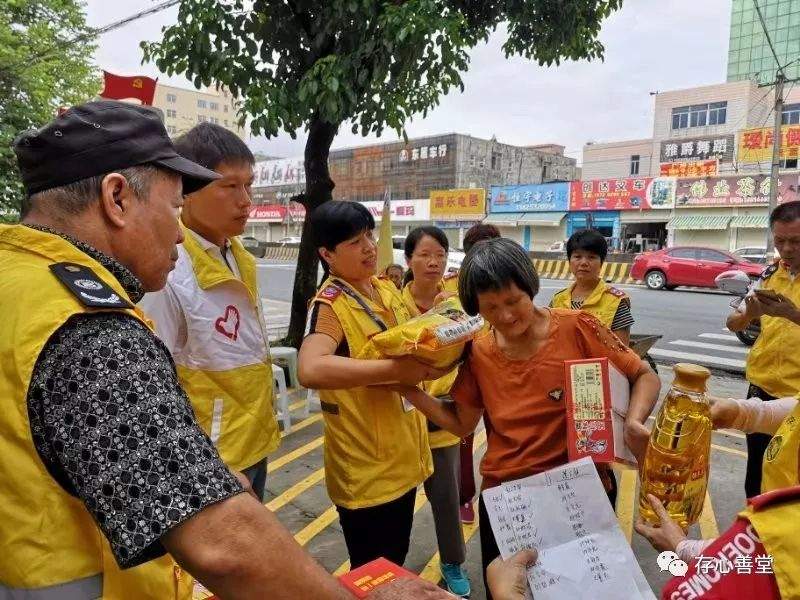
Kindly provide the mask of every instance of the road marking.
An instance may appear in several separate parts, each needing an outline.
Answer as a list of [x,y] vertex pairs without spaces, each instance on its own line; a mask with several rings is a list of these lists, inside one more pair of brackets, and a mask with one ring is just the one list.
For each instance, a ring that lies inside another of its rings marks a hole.
[[271,473],[300,457],[310,452],[323,445],[324,440],[324,436],[320,436],[314,440],[294,450],[275,459],[269,459],[267,469],[268,473]]
[[317,414],[310,416],[303,420],[293,425],[292,426],[289,431],[282,431],[280,437],[283,438],[315,423],[322,420],[322,413],[317,413]]
[[702,338],[723,340],[728,341],[733,341],[739,343],[741,343],[735,335],[726,334],[708,333],[701,333],[698,337]]
[[307,490],[313,487],[324,479],[324,468],[320,468],[312,473],[301,481],[293,485],[278,496],[264,505],[272,511],[276,511],[290,502]]
[[[473,457],[476,455],[486,442],[486,430],[482,429],[481,431],[475,434],[473,445]],[[421,485],[417,496],[414,511],[415,515],[427,502],[427,499],[424,494],[424,491]],[[348,559],[334,571],[333,576],[337,577],[349,571],[350,569],[350,563]]]
[[749,348],[736,347],[688,340],[679,339],[670,342],[670,344],[700,348],[706,350],[710,350],[735,353],[747,355],[749,352]]
[[747,457],[747,453],[743,451],[730,448],[714,444],[711,444],[711,448],[720,451],[732,454],[746,458]]
[[719,531],[711,499],[707,489],[701,514],[698,521],[701,533],[702,539],[716,539],[719,535]]
[[335,521],[338,517],[336,506],[332,505],[318,517],[315,519],[294,536],[295,540],[303,547],[313,538]]
[[663,358],[685,360],[704,363],[713,366],[721,366],[732,367],[744,370],[746,361],[729,358],[710,355],[675,351],[656,348],[649,350],[650,355],[655,358]]

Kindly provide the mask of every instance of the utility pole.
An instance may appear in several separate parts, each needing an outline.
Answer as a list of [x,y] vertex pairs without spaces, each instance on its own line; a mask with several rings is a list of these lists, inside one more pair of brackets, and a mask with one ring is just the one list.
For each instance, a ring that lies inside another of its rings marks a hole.
[[[770,189],[768,215],[774,210],[777,206],[777,199],[779,188],[779,178],[780,158],[782,138],[782,128],[783,96],[785,77],[783,70],[779,69],[776,75],[775,88],[775,99],[774,110],[775,114],[773,136],[773,148],[770,178]],[[771,257],[774,250],[774,242],[771,228],[768,227],[767,231],[766,250],[766,256]]]

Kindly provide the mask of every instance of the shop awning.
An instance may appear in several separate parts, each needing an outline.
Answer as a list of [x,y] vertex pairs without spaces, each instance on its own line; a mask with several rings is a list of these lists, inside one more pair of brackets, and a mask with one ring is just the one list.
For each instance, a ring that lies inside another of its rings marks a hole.
[[501,226],[516,226],[522,215],[522,213],[492,213],[483,218],[483,223]]
[[567,214],[566,212],[543,212],[539,213],[522,213],[521,217],[517,223],[521,225],[532,226],[547,226],[558,227]]
[[676,230],[722,230],[727,229],[732,216],[720,215],[680,215],[672,218],[667,224],[666,228]]
[[767,229],[769,226],[769,220],[767,215],[742,215],[738,216],[734,216],[731,221],[730,226],[732,228],[759,229]]
[[666,210],[651,211],[620,211],[620,220],[623,224],[628,223],[632,224],[643,223],[666,223],[670,221],[670,211]]

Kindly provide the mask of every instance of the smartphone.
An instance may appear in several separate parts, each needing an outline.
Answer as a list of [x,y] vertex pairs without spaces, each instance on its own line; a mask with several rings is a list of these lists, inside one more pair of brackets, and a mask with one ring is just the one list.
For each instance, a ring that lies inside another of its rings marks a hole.
[[780,298],[774,291],[765,289],[758,289],[754,291],[757,297],[769,300],[776,302],[780,302],[781,300]]

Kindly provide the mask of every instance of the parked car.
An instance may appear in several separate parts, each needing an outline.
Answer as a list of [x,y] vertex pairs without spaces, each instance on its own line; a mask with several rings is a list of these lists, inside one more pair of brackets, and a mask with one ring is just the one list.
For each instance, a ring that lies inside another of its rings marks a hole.
[[301,238],[296,236],[292,236],[288,237],[283,237],[276,242],[282,246],[288,246],[299,245],[301,241]]
[[733,269],[738,269],[745,272],[753,279],[757,278],[763,270],[763,265],[744,260],[728,252],[709,248],[684,246],[668,248],[652,252],[647,252],[636,256],[631,269],[631,278],[643,281],[651,289],[674,289],[679,286],[686,286],[716,288],[715,278],[722,272]]
[[767,262],[766,255],[766,247],[742,247],[733,251],[734,255],[743,260],[756,263],[764,264]]
[[255,238],[250,236],[242,236],[241,241],[245,249],[258,258],[264,258],[266,251],[266,246]]

